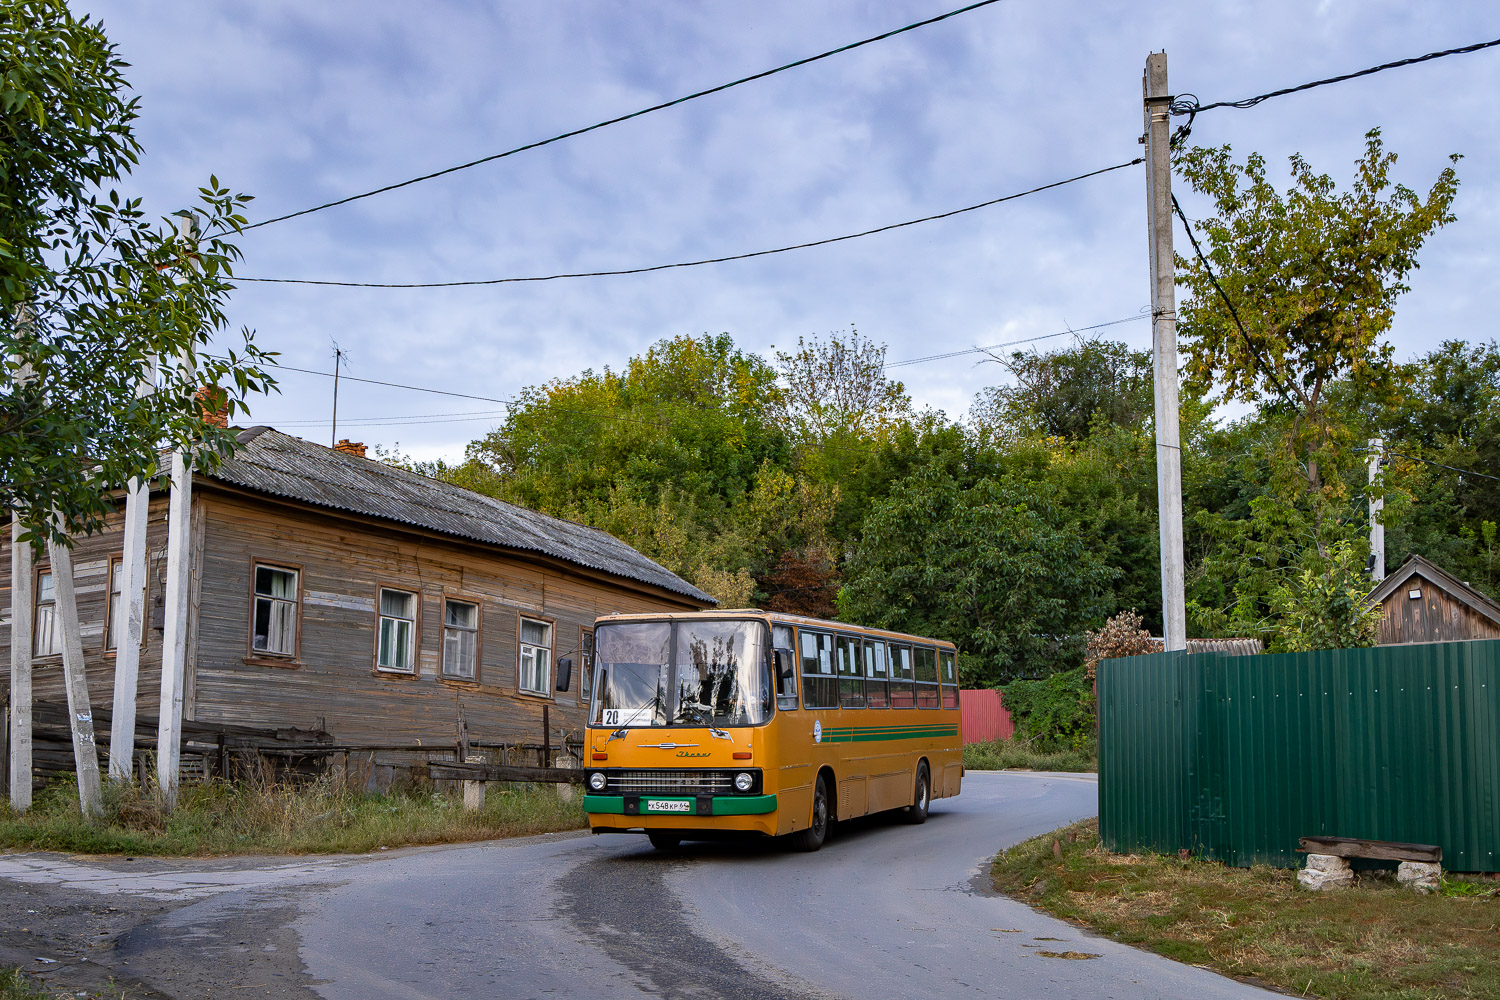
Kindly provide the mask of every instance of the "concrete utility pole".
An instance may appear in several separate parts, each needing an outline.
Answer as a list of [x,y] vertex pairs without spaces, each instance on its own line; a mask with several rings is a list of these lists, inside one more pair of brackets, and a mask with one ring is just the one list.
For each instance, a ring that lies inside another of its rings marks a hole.
[[1185,577],[1183,547],[1177,347],[1170,148],[1170,98],[1168,89],[1166,52],[1149,54],[1143,80],[1148,207],[1148,227],[1153,333],[1156,448],[1163,617],[1165,650],[1186,649]]
[[[119,585],[120,593],[116,627],[117,640],[109,751],[109,776],[113,781],[127,782],[132,779],[140,649],[144,626],[144,594],[147,566],[146,537],[149,514],[149,484],[138,479],[132,479],[127,494]],[[155,365],[153,361],[148,375],[137,384],[136,396],[141,399],[155,391]]]
[[[1386,575],[1385,558],[1385,532],[1381,517],[1383,510],[1383,499],[1372,496],[1369,503],[1371,564],[1371,575],[1376,584],[1380,583]],[[1376,482],[1383,457],[1383,438],[1373,438],[1368,441],[1370,455],[1368,469],[1369,481],[1372,485]]]
[[81,810],[86,818],[95,819],[103,813],[102,795],[90,697],[88,689],[73,575],[72,553],[66,544],[49,540],[48,547],[55,597],[55,607],[63,640],[63,667]]
[[[190,597],[192,470],[183,449],[175,449],[172,456],[168,520],[167,571],[164,597],[165,613],[162,654],[157,759],[158,783],[169,808],[175,807],[180,774],[180,756],[186,670],[188,607]],[[180,213],[177,218],[179,237],[186,241],[196,235],[197,219],[190,213]],[[178,360],[179,365],[185,364],[185,357]]]
[[11,808],[18,813],[28,810],[32,803],[32,660],[34,636],[34,595],[33,552],[30,541],[21,541],[23,529],[17,516],[13,513],[11,527],[10,703],[9,738],[9,783]]

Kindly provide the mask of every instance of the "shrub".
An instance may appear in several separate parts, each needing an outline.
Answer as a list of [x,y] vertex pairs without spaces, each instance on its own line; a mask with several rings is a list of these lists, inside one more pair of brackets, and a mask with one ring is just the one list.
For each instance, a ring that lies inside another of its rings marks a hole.
[[1093,743],[1095,735],[1095,698],[1091,681],[1084,666],[1036,680],[1015,681],[1003,688],[1004,702],[1015,723],[1017,736],[1025,740],[1037,752],[1048,753],[1066,750],[1082,750]]

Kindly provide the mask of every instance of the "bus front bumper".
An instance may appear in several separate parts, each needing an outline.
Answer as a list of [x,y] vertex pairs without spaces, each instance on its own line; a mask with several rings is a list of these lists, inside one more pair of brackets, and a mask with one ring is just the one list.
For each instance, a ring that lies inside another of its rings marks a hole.
[[586,813],[635,816],[685,817],[758,815],[775,812],[777,795],[703,796],[690,797],[665,795],[600,795],[586,794],[583,799]]

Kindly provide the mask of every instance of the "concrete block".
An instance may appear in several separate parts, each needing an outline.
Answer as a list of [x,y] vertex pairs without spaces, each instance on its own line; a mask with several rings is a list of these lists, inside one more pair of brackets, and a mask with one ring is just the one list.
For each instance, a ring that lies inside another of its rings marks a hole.
[[1440,863],[1420,862],[1400,862],[1396,875],[1398,883],[1419,893],[1425,894],[1434,892],[1439,889],[1442,869]]
[[1347,859],[1330,855],[1308,854],[1306,867],[1297,873],[1297,883],[1310,891],[1325,891],[1349,887],[1354,884],[1354,874]]
[[1339,856],[1309,853],[1306,859],[1305,869],[1322,872],[1339,872],[1351,870],[1348,859]]

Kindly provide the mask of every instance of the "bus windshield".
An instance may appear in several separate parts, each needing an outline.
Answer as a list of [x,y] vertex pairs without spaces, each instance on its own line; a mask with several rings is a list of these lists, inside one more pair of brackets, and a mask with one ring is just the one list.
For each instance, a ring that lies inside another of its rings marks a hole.
[[599,625],[595,638],[595,680],[593,724],[614,727],[708,726],[719,727],[755,726],[769,721],[773,705],[766,625],[761,621],[705,620],[698,621],[622,622]]

